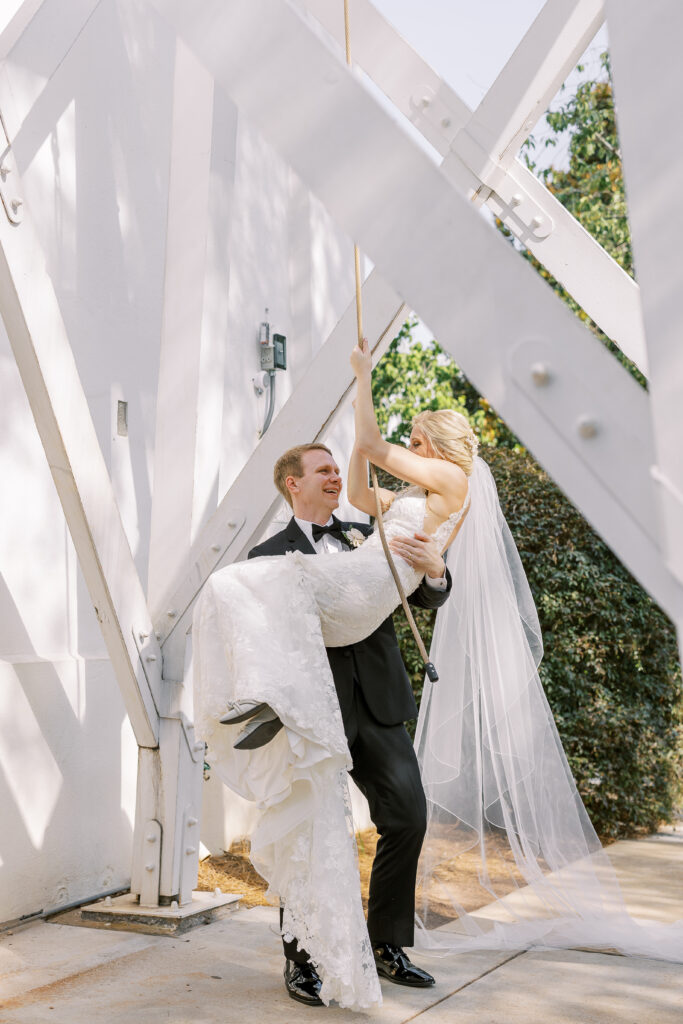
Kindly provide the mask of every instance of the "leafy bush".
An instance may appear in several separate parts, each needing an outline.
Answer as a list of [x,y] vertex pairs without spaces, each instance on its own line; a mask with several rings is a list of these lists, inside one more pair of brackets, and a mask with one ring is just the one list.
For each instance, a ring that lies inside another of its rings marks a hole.
[[[675,632],[671,623],[528,453],[487,447],[482,450],[497,481],[501,503],[521,555],[539,613],[545,648],[540,674],[567,755],[579,789],[597,832],[605,838],[616,838],[654,829],[662,820],[670,820],[681,794],[683,695]],[[399,640],[418,700],[422,689],[422,666],[406,620],[400,611],[395,617]],[[427,643],[435,614],[418,610],[417,619]]]

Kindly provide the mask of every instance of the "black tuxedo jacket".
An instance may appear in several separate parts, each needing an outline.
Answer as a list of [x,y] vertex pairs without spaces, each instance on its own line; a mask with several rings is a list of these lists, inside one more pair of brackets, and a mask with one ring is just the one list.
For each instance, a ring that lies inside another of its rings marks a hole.
[[[361,688],[366,701],[372,713],[382,725],[395,725],[417,716],[417,709],[409,678],[402,660],[391,615],[368,638],[350,646],[326,648],[345,724],[353,701],[354,676]],[[248,557],[271,555],[283,555],[290,551],[300,551],[307,554],[316,554],[315,550],[292,516],[286,528],[251,550]],[[423,580],[417,590],[410,596],[409,602],[417,606],[431,609],[440,607],[448,597],[453,582],[447,569],[448,590],[438,590],[427,585]],[[344,530],[355,528],[367,535],[372,532],[372,527],[364,523],[341,522]]]

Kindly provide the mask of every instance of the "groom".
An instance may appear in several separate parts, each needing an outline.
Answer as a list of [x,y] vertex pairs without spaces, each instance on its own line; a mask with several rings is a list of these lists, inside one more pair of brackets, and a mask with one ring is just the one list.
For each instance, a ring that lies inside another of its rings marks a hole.
[[[371,875],[368,908],[368,930],[379,975],[401,985],[424,987],[434,985],[433,977],[410,962],[402,947],[413,945],[416,869],[426,825],[426,805],[414,748],[403,723],[417,715],[417,707],[399,650],[391,616],[365,640],[349,646],[327,649],[353,764],[351,776],[368,800],[371,816],[380,836]],[[249,552],[250,557],[299,551],[309,554],[347,550],[350,545],[345,534],[352,529],[366,537],[373,529],[365,523],[341,523],[331,514],[338,507],[342,481],[336,462],[327,446],[317,443],[300,445],[285,452],[278,460],[273,473],[276,485],[295,512],[287,527]],[[426,534],[417,534],[409,541],[407,559],[426,576],[409,600],[420,607],[437,608],[446,601],[452,584],[439,550]],[[289,996],[308,1005],[320,1005],[321,981],[305,950],[283,940],[286,961],[285,982]],[[263,728],[271,731],[262,741],[272,734],[272,723],[265,722]]]

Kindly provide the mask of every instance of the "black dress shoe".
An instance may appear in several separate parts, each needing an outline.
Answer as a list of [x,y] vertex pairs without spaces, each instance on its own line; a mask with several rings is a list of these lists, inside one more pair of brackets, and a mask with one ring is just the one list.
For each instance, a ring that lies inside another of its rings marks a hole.
[[398,984],[415,987],[432,987],[435,983],[435,979],[428,973],[413,964],[400,946],[389,943],[376,943],[372,946],[378,975]]
[[306,1005],[315,1006],[323,1005],[319,995],[322,982],[316,970],[311,963],[299,963],[286,959],[284,974],[286,988],[290,997]]

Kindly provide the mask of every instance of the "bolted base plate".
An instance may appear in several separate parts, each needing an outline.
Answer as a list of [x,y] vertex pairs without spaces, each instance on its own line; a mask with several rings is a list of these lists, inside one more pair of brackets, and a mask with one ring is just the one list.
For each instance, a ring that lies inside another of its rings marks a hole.
[[240,895],[198,891],[193,891],[191,902],[183,906],[173,905],[154,907],[141,907],[136,896],[129,893],[84,906],[80,910],[80,921],[83,925],[161,935],[177,935],[203,924],[208,924],[226,911],[232,912],[238,908]]

